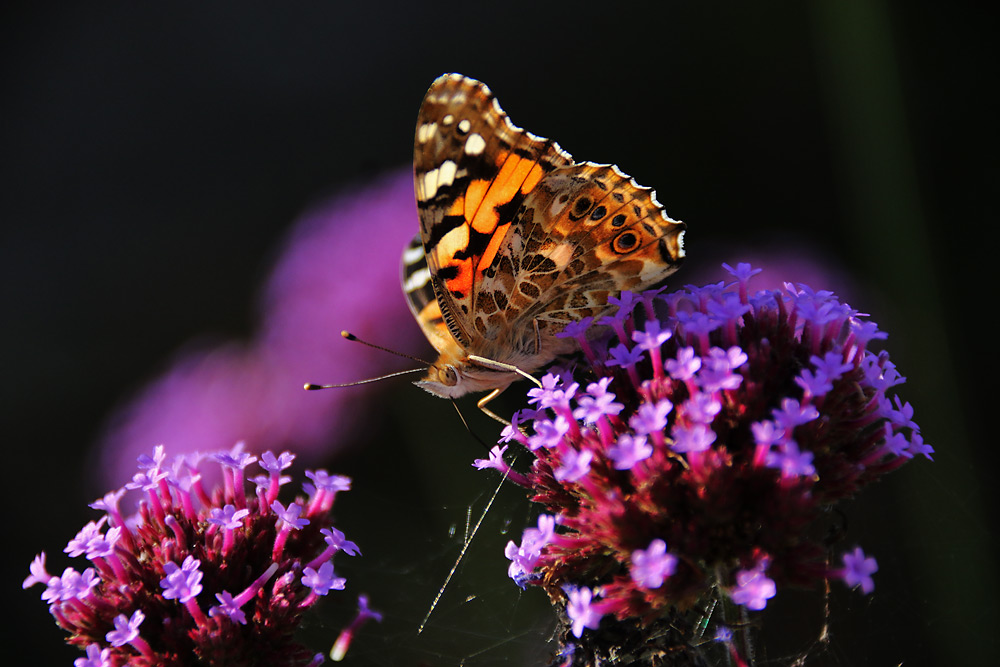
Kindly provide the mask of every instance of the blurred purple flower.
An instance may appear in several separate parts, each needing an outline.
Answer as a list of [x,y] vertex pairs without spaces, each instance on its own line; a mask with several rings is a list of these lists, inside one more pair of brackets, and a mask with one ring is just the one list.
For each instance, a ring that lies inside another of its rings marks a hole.
[[593,591],[588,588],[577,588],[573,586],[567,585],[565,591],[567,598],[566,613],[572,624],[572,634],[578,638],[582,635],[584,628],[597,628],[603,615],[599,605],[593,604]]
[[359,595],[358,600],[358,612],[353,621],[341,632],[330,651],[330,656],[333,661],[338,662],[342,660],[345,655],[352,640],[357,631],[369,620],[373,620],[377,622],[382,622],[382,614],[369,608],[368,603],[368,597],[364,595]]
[[107,484],[128,475],[135,457],[161,442],[176,450],[201,451],[218,449],[241,439],[250,446],[295,447],[306,462],[319,460],[333,444],[328,436],[336,425],[338,444],[346,441],[363,412],[360,401],[371,394],[371,387],[304,393],[304,382],[345,382],[371,377],[400,365],[392,356],[341,340],[342,329],[404,351],[418,352],[419,329],[413,322],[399,286],[399,255],[418,227],[410,171],[393,172],[372,183],[356,187],[307,213],[293,229],[261,298],[259,327],[250,340],[224,342],[208,348],[182,351],[163,375],[148,384],[111,419],[102,440],[97,465]]
[[842,556],[845,567],[837,572],[846,584],[851,587],[860,587],[864,594],[870,594],[874,589],[874,581],[871,575],[879,569],[876,560],[871,557],[867,557],[860,547],[855,547],[854,551],[846,553]]
[[[785,282],[797,284],[822,285],[836,293],[842,300],[851,303],[864,300],[868,308],[872,308],[872,287],[860,286],[857,280],[848,273],[837,258],[822,248],[805,243],[774,241],[763,247],[714,248],[713,254],[701,257],[701,262],[696,266],[686,267],[685,280],[693,284],[706,284],[718,277],[716,268],[728,257],[739,256],[748,267],[754,267],[753,284],[755,290],[782,290]],[[739,270],[737,264],[732,262],[732,269]]]

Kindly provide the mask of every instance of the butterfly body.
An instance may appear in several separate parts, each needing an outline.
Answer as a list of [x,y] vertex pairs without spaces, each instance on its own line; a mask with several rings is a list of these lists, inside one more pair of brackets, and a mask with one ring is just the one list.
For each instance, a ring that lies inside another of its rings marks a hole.
[[514,127],[485,84],[454,73],[438,77],[427,92],[419,113],[414,146],[414,179],[421,231],[403,254],[403,284],[410,308],[439,357],[419,386],[441,397],[453,398],[468,393],[499,390],[577,347],[572,337],[557,337],[567,324],[606,313],[608,296],[649,288],[677,269],[683,257],[684,224],[667,218],[653,191],[638,185],[615,166],[576,162],[554,142]]

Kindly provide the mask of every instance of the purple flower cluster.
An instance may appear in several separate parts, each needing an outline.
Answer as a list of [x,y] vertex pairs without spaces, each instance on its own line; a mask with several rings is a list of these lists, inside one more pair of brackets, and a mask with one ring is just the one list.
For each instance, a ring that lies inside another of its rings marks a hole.
[[723,594],[726,604],[759,611],[784,585],[815,587],[829,577],[870,593],[877,564],[858,547],[843,555],[843,563],[832,563],[814,528],[829,508],[919,454],[929,458],[934,450],[923,441],[910,404],[888,394],[904,381],[886,353],[869,350],[869,343],[887,337],[875,325],[830,293],[787,283],[784,290],[750,291],[747,283],[757,271],[742,263],[735,268],[723,265],[737,280],[669,293],[622,294],[614,315],[568,327],[563,335],[576,337],[587,363],[580,369],[547,374],[528,394],[531,407],[514,415],[500,442],[519,441],[537,457],[527,475],[508,468],[498,448],[480,467],[493,467],[530,489],[533,500],[545,508],[538,525],[507,546],[511,577],[520,585],[542,585],[553,600],[565,603],[568,633],[578,638],[607,616],[640,627],[684,613]]
[[[60,576],[47,573],[44,552],[32,562],[24,587],[45,584],[43,595],[57,624],[69,633],[68,642],[86,649],[87,657],[76,660],[77,667],[100,667],[208,664],[293,666],[319,664],[324,658],[292,640],[303,612],[332,590],[344,590],[345,579],[335,575],[331,558],[338,552],[359,555],[358,547],[331,525],[331,509],[337,493],[350,489],[350,479],[320,470],[306,473],[312,482],[304,484],[305,493],[285,505],[278,500],[279,488],[292,480],[281,474],[293,463],[294,454],[265,452],[259,460],[237,445],[231,450],[208,455],[182,455],[168,463],[162,445],[155,448],[153,456],[140,456],[138,470],[131,482],[91,505],[106,515],[86,525],[64,549],[71,557],[85,556],[91,563],[83,572],[67,567]],[[223,485],[210,493],[204,488],[198,463],[206,459],[222,467]],[[144,494],[137,514],[126,518],[119,509],[121,497],[130,489]],[[253,478],[255,493],[247,495],[246,470],[255,462],[265,473]]]

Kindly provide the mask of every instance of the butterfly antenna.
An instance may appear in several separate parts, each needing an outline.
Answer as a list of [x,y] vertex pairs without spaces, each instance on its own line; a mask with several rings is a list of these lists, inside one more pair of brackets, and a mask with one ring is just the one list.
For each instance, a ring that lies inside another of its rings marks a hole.
[[371,348],[385,352],[423,364],[429,369],[433,364],[415,356],[387,348],[361,339],[345,330],[341,332],[341,336],[347,340],[360,343]]
[[347,331],[341,331],[341,336],[350,341],[358,342],[371,348],[385,352],[423,364],[424,368],[411,369],[397,372],[373,378],[341,384],[324,384],[324,385],[309,383],[304,384],[304,389],[308,391],[333,388],[337,388],[355,386],[379,381],[417,372],[426,371],[432,364],[424,360],[414,356],[371,343],[361,339]]
[[304,384],[303,388],[308,391],[335,388],[349,387],[371,383],[412,373],[426,371],[426,368],[417,368],[397,372],[377,377],[347,383],[337,384],[324,384],[324,385],[309,383]]

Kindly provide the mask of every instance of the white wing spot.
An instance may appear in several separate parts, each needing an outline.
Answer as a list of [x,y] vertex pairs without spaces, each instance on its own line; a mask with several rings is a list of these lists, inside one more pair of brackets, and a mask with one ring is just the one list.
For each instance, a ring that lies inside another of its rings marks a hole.
[[572,161],[572,155],[566,151],[556,142],[552,142],[551,146],[554,148],[557,154],[566,159]]
[[492,100],[492,105],[495,112],[500,116],[506,116],[505,112],[501,107],[497,99],[494,97]]
[[407,278],[403,286],[404,292],[412,292],[425,286],[430,280],[430,270],[426,267],[424,267],[415,272]]
[[507,127],[512,133],[521,134],[525,131],[523,129],[517,126],[506,116],[504,116],[504,120]]
[[406,265],[410,265],[420,261],[424,254],[424,250],[422,246],[415,246],[413,247],[408,247],[404,252],[402,256],[403,263]]
[[474,133],[467,138],[464,150],[466,154],[473,156],[480,155],[485,149],[486,143],[483,137],[479,133]]
[[454,122],[454,117],[452,114],[448,114],[444,116],[442,120],[442,124],[446,126],[451,125],[452,122]]
[[426,143],[429,139],[433,137],[437,130],[437,123],[433,122],[422,124],[417,132],[417,139],[419,143]]
[[464,119],[459,122],[458,127],[459,131],[463,133],[467,133],[471,128],[471,124],[468,119]]
[[422,191],[418,195],[419,201],[428,201],[435,196],[437,189],[438,170],[435,169],[428,172],[424,175]]
[[457,171],[457,164],[451,160],[447,160],[442,163],[438,170],[440,172],[438,182],[439,185],[450,185],[452,184]]
[[448,186],[452,184],[458,167],[454,161],[448,160],[441,164],[439,168],[428,171],[423,178],[423,189],[422,196],[419,197],[420,201],[427,201],[431,199],[436,195],[437,191],[440,186]]
[[649,191],[651,188],[644,186],[639,185],[631,176],[629,182],[630,186],[638,190]]

